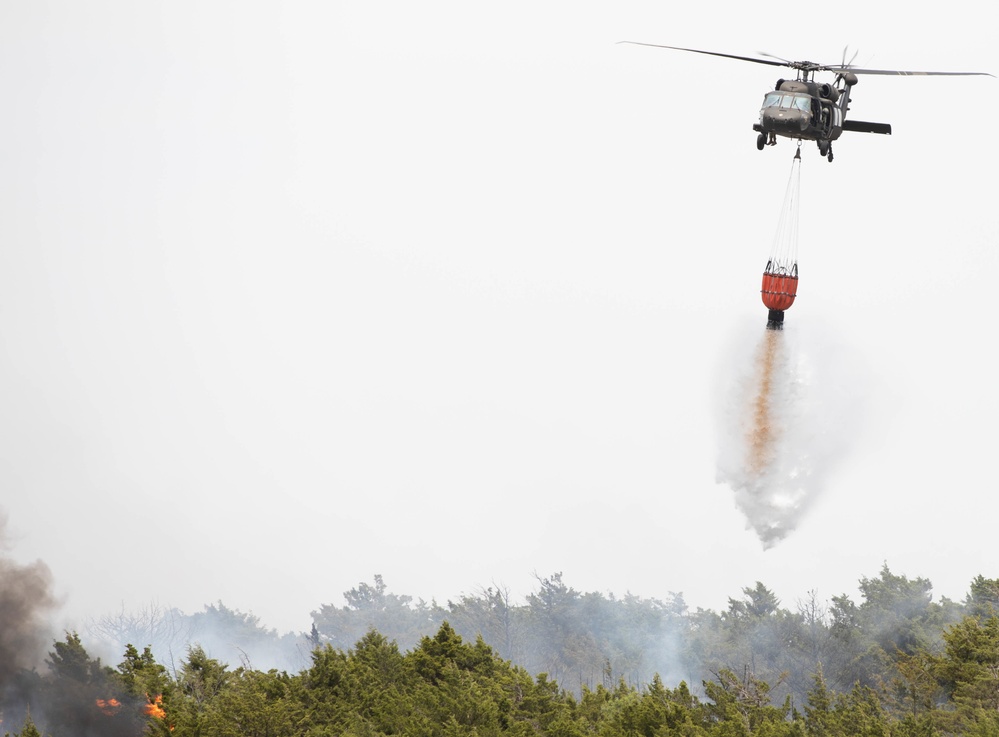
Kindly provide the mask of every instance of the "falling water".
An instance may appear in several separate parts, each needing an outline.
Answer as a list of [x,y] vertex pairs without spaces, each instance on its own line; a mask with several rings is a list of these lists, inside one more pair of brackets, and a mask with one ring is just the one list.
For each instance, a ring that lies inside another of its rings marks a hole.
[[771,415],[774,364],[777,351],[779,347],[778,341],[782,334],[777,331],[768,330],[764,335],[758,361],[760,368],[760,376],[759,391],[753,403],[752,413],[753,419],[748,438],[748,455],[747,462],[751,471],[757,475],[763,475],[774,458],[775,429]]
[[745,333],[731,345],[732,355],[725,357],[719,392],[717,481],[732,489],[736,505],[765,548],[771,548],[795,530],[827,484],[833,468],[855,434],[860,402],[841,347],[834,347],[832,341],[817,334],[807,335],[797,325],[778,331],[757,328]]

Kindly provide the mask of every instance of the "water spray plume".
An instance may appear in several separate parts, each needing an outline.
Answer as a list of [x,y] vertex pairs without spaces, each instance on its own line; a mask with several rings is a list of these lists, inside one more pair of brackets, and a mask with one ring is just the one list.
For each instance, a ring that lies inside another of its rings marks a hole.
[[815,325],[807,334],[796,328],[744,332],[732,343],[732,355],[725,360],[719,391],[718,418],[719,442],[717,481],[732,489],[737,507],[766,550],[773,547],[795,531],[827,484],[832,469],[857,430],[859,400],[847,380],[850,374],[841,348],[832,348]]
[[759,392],[753,404],[753,422],[749,437],[749,453],[748,464],[751,471],[761,476],[774,458],[775,431],[770,411],[774,364],[778,337],[775,332],[768,331],[763,340],[760,360],[761,372]]

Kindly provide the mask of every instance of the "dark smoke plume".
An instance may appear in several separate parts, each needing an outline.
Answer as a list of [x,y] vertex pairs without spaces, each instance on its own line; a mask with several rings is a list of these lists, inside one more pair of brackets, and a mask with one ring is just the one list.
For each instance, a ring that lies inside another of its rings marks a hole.
[[[4,731],[21,729],[28,719],[44,734],[65,735],[73,737],[133,737],[142,733],[144,723],[143,700],[124,693],[120,685],[112,683],[100,662],[89,657],[76,635],[67,633],[65,642],[55,642],[53,651],[45,657],[46,651],[53,641],[47,617],[58,603],[52,593],[52,576],[48,567],[41,561],[23,565],[5,555],[0,555],[0,718]],[[0,550],[6,550],[6,517],[0,512]]]
[[[40,662],[50,635],[45,616],[57,605],[51,590],[52,576],[48,567],[41,560],[23,566],[0,553],[0,693],[4,692],[14,677],[23,669],[32,668]],[[6,550],[6,516],[0,511],[0,550]]]

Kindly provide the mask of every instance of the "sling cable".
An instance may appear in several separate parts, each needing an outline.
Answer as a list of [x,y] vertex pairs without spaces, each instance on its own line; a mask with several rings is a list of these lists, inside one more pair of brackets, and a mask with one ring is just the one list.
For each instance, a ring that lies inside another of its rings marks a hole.
[[783,329],[784,311],[788,310],[795,300],[798,282],[797,247],[798,241],[800,176],[800,140],[793,160],[782,208],[770,255],[763,275],[761,293],[763,303],[769,310],[766,328],[770,330],[779,330]]

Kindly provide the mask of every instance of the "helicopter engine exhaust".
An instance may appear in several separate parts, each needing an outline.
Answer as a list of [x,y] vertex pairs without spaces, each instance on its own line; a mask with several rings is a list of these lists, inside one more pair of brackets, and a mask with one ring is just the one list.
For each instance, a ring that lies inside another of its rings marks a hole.
[[818,86],[817,91],[820,97],[827,99],[833,102],[837,101],[839,97],[839,90],[833,85],[826,83],[824,83]]

